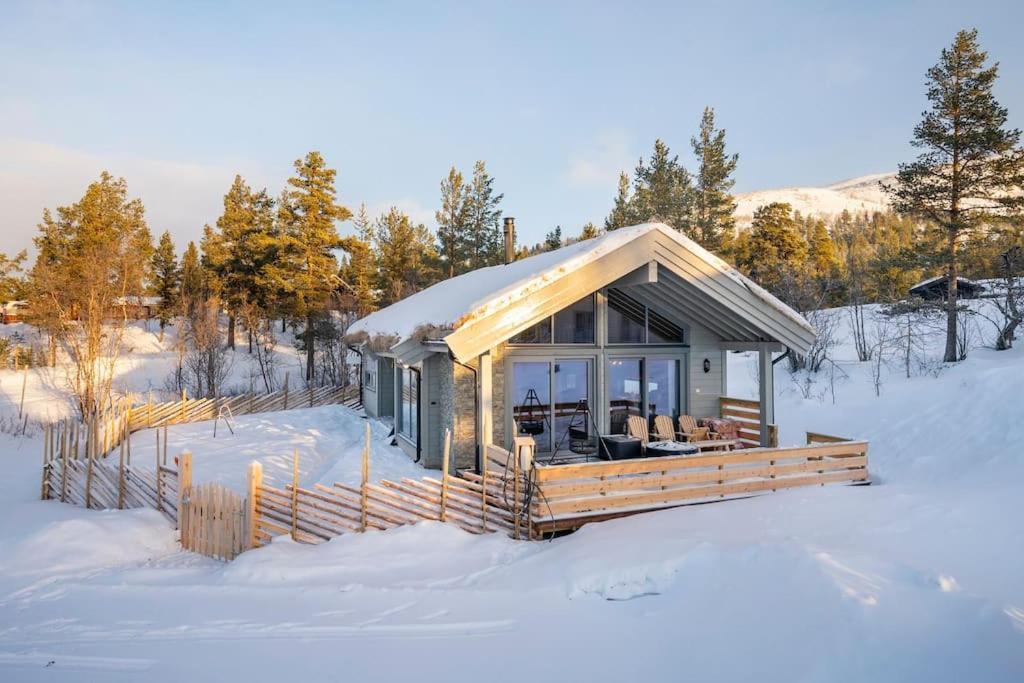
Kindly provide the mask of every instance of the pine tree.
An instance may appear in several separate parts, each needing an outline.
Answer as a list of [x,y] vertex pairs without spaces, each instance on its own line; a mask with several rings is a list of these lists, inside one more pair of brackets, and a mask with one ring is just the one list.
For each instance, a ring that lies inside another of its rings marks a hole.
[[224,211],[217,221],[216,254],[211,265],[221,285],[223,300],[229,316],[227,338],[229,348],[235,348],[235,322],[243,307],[251,304],[265,310],[270,295],[260,286],[263,269],[272,260],[274,240],[271,234],[273,230],[273,200],[265,190],[254,192],[244,181],[241,176],[237,175],[223,201]]
[[154,291],[160,300],[156,310],[160,324],[161,334],[177,309],[179,300],[181,275],[178,265],[174,243],[168,230],[163,232],[152,260]]
[[468,191],[465,239],[463,241],[466,258],[466,269],[469,270],[504,263],[504,238],[501,222],[501,211],[499,206],[504,194],[495,194],[493,188],[493,178],[487,173],[484,161],[477,161]]
[[49,331],[52,339],[60,338],[66,345],[74,367],[70,379],[83,415],[95,409],[109,399],[113,381],[113,367],[120,352],[125,324],[125,303],[144,294],[152,243],[141,200],[128,198],[127,183],[104,172],[98,181],[91,183],[79,202],[56,209],[56,217],[46,210],[36,243],[38,255],[29,278],[28,289],[33,304],[31,316]]
[[735,264],[760,284],[775,293],[779,293],[779,287],[785,276],[804,268],[808,253],[807,245],[793,217],[790,205],[782,203],[771,203],[755,210],[750,230],[743,234],[745,245]]
[[693,196],[693,235],[696,241],[711,251],[719,251],[722,247],[724,238],[732,233],[734,226],[733,215],[736,205],[730,193],[735,183],[732,177],[738,163],[738,154],[728,155],[725,149],[725,129],[715,129],[714,110],[708,106],[704,111],[698,136],[691,139],[691,145],[699,163]]
[[543,246],[543,251],[552,251],[561,248],[563,245],[563,241],[562,230],[560,226],[557,226],[546,234]]
[[433,266],[437,258],[433,248],[433,240],[428,230],[422,224],[414,225],[408,216],[395,207],[379,217],[375,225],[376,250],[385,305],[391,304],[431,284],[435,280]]
[[998,74],[998,64],[986,67],[987,54],[979,48],[976,30],[958,32],[950,47],[943,49],[939,62],[927,72],[927,98],[931,105],[914,130],[913,145],[924,150],[913,162],[900,165],[895,185],[888,188],[897,211],[928,220],[938,232],[939,253],[949,284],[946,305],[946,341],[944,359],[948,363],[959,360],[958,337],[958,294],[957,279],[961,272],[962,248],[985,224],[1024,206],[1024,198],[1017,191],[1024,183],[1024,154],[1019,146],[1021,131],[1005,127],[1009,113],[995,99],[992,90]]
[[631,204],[631,193],[629,176],[625,172],[621,172],[619,178],[617,195],[611,212],[605,220],[604,224],[605,230],[613,230],[628,226],[636,223],[635,216],[635,212]]
[[277,215],[278,224],[277,231],[280,247],[274,262],[264,267],[261,284],[290,297],[294,315],[305,320],[304,342],[306,353],[306,380],[311,383],[314,378],[314,343],[316,318],[325,308],[330,295],[338,285],[339,268],[333,251],[342,246],[335,222],[350,219],[351,211],[336,203],[335,170],[328,167],[320,152],[312,151],[294,163],[296,175],[288,179],[288,187],[282,194]]
[[367,213],[365,204],[361,204],[353,221],[356,229],[356,235],[343,238],[342,247],[348,254],[340,273],[343,286],[352,298],[353,309],[358,317],[362,317],[375,310],[377,306],[376,282],[378,278],[377,260],[373,248],[375,229]]
[[592,222],[588,222],[583,227],[578,239],[581,241],[591,239],[598,236],[599,232],[597,228]]
[[448,278],[465,271],[467,241],[470,189],[465,184],[462,174],[453,166],[441,184],[441,208],[435,212],[435,219],[438,225],[437,234],[439,255]]
[[27,258],[27,251],[23,250],[12,258],[0,252],[0,302],[7,302],[20,299],[23,293],[24,283],[19,274],[22,273],[24,263]]
[[693,190],[690,175],[662,140],[657,139],[649,161],[640,160],[634,174],[633,196],[630,202],[633,208],[634,215],[642,221],[660,221],[687,235],[692,235],[692,218]]
[[358,318],[362,317],[376,310],[376,292],[375,283],[378,275],[376,265],[376,259],[371,244],[354,236],[342,238],[342,248],[347,252],[347,257],[341,269],[340,274],[342,285],[352,298],[352,307]]
[[188,316],[192,315],[196,307],[205,297],[204,273],[199,250],[194,242],[190,241],[187,246],[181,261],[181,278],[179,290],[179,301],[182,314]]

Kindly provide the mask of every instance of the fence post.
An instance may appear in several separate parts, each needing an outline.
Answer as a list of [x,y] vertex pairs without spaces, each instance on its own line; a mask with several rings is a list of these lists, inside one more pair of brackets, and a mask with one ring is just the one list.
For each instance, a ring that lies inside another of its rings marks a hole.
[[50,436],[51,425],[47,425],[44,431],[44,448],[41,489],[41,500],[48,500],[48,490],[49,468],[50,470],[48,443]]
[[19,419],[23,418],[25,394],[27,379],[27,367],[23,374],[23,382],[21,392],[21,396],[19,408]]
[[185,422],[185,417],[186,409],[185,407],[187,399],[187,388],[182,388],[181,400],[179,417],[179,421],[183,423]]
[[450,429],[445,429],[442,464],[442,481],[440,511],[440,521],[446,521],[446,509],[448,497],[449,479],[449,469],[451,438],[451,433]]
[[360,496],[361,500],[361,516],[360,531],[365,532],[367,527],[368,509],[369,462],[371,441],[371,428],[368,420],[365,426],[365,439],[363,452],[362,473],[362,480]]
[[254,461],[250,463],[248,474],[248,496],[246,502],[247,543],[246,548],[249,549],[258,547],[257,501],[258,489],[262,484],[262,467],[261,463]]
[[[183,538],[185,533],[191,531],[188,528],[188,520],[183,521],[184,513],[184,506],[190,494],[192,485],[192,454],[187,450],[181,453],[179,464],[178,503],[177,526],[182,532]],[[158,483],[159,485],[160,467],[159,460],[157,464]]]
[[520,540],[520,462],[521,456],[518,448],[515,448],[515,452],[513,455],[513,474],[514,478],[513,487],[513,503],[514,525],[514,539]]
[[[166,466],[167,464],[168,442],[168,427],[165,423],[163,433],[163,465]],[[159,433],[158,436],[159,439]]]
[[62,468],[61,473],[61,501],[66,503],[67,491],[67,469],[70,441],[69,429],[70,425],[68,420],[65,420],[62,436],[61,453]]
[[297,540],[298,502],[299,466],[299,454],[297,448],[293,452],[293,472],[292,485],[291,508],[291,534],[293,540]]
[[[125,468],[126,446],[125,441],[122,437],[120,440],[119,453],[120,458],[119,465],[118,488],[118,509],[124,509],[125,495]],[[126,425],[122,422],[121,426],[122,430],[126,429]]]
[[288,405],[288,396],[289,390],[288,386],[289,380],[289,373],[286,372],[286,375],[284,383],[283,396],[283,409],[287,411]]
[[309,403],[309,407],[313,408],[314,402],[314,391],[312,386],[310,385],[308,389]]
[[482,490],[481,497],[481,510],[482,532],[486,533],[487,529],[487,497],[488,491],[487,487],[488,479],[488,457],[485,446],[481,459],[481,486]]
[[93,461],[95,449],[94,445],[95,439],[96,415],[94,411],[91,416],[87,428],[87,441],[86,448],[87,468],[86,479],[85,506],[87,509],[91,507],[91,490],[93,474]]

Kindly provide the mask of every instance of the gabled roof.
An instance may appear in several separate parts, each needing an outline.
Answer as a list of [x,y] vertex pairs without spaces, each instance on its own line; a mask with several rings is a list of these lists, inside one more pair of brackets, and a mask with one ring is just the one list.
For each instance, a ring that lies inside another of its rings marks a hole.
[[657,263],[658,285],[640,286],[655,308],[677,313],[709,329],[728,342],[777,341],[804,353],[816,335],[812,327],[797,313],[717,257],[665,224],[653,223],[613,230],[600,236],[505,265],[479,269],[442,282],[355,322],[349,332],[374,337],[394,337],[392,347],[407,346],[424,325],[451,331],[443,338],[459,360],[472,358],[567,305],[650,264]]

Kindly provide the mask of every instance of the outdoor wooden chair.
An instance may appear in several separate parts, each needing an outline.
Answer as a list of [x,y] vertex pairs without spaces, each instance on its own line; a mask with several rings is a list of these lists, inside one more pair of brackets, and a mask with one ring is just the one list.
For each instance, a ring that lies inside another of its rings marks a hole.
[[673,426],[672,419],[667,415],[656,415],[654,421],[654,436],[659,440],[673,441],[680,440]]
[[705,441],[715,437],[707,427],[698,427],[696,420],[692,416],[686,415],[680,415],[678,419],[679,429],[678,435],[680,440],[685,441]]
[[640,439],[642,447],[645,448],[649,440],[649,435],[647,422],[644,417],[637,415],[629,415],[626,426],[628,435]]

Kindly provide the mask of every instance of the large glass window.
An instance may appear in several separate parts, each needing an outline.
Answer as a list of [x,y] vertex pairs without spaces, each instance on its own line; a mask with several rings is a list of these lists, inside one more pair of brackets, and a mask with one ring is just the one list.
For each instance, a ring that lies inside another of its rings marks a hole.
[[607,372],[609,411],[609,429],[612,434],[625,433],[629,415],[645,416],[651,424],[655,415],[668,415],[675,419],[680,413],[680,360],[676,358],[613,358],[608,361]]
[[588,441],[591,435],[590,412],[589,406],[590,396],[589,390],[590,364],[587,360],[559,360],[554,363],[554,450],[573,450],[578,443]]
[[621,434],[625,432],[627,420],[630,415],[643,415],[642,379],[644,362],[643,358],[616,358],[609,361],[607,371],[608,397],[610,413],[610,434]]
[[595,340],[595,297],[591,295],[577,302],[556,314],[553,319],[554,335],[554,342],[560,344],[573,344],[577,343],[586,344],[593,344]]
[[538,451],[550,451],[552,444],[551,438],[550,393],[550,361],[541,362],[514,362],[512,369],[512,385],[513,417],[519,434],[530,435],[535,439]]
[[595,343],[595,297],[591,295],[576,302],[568,307],[513,336],[509,341],[513,344],[588,344]]
[[401,409],[399,423],[400,433],[414,442],[418,442],[419,396],[419,387],[420,373],[414,368],[408,367],[403,369],[400,375],[401,379]]
[[674,421],[679,414],[679,377],[678,368],[679,362],[675,359],[648,358],[646,367],[647,373],[647,393],[648,415],[652,418],[657,415],[667,415],[672,417]]
[[646,314],[645,307],[617,290],[611,289],[608,293],[608,342],[614,344],[642,344],[646,342]]
[[608,344],[679,344],[684,343],[684,333],[681,327],[664,316],[640,303],[631,297],[616,289],[609,289],[607,293],[608,313]]

